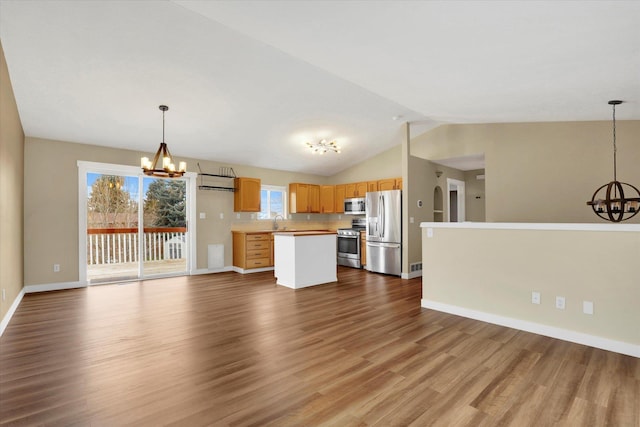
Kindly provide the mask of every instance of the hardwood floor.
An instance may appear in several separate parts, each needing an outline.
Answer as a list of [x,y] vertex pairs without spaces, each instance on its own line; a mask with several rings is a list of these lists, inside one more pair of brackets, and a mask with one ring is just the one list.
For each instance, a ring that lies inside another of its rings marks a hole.
[[338,283],[297,290],[276,286],[271,272],[246,275],[230,273],[166,279],[26,295],[0,341],[0,423],[4,425],[126,425],[147,426],[249,425],[298,426],[329,425],[554,426],[640,426],[640,359],[420,308],[421,279],[406,280],[340,267]]

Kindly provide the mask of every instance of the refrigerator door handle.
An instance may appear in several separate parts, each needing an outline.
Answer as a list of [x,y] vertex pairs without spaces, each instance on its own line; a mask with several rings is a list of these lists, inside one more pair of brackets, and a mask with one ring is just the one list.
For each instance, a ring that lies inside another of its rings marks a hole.
[[380,237],[384,238],[385,234],[386,221],[385,212],[385,198],[381,194],[380,198],[381,208],[382,220],[381,235]]

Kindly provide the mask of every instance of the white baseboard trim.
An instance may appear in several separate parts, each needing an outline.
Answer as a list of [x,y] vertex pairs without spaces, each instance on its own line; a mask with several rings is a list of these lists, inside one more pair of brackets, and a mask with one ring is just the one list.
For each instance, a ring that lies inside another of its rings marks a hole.
[[417,270],[419,271],[416,271],[408,273],[402,273],[401,276],[402,279],[411,279],[419,277],[422,277],[422,270]]
[[0,322],[0,336],[2,336],[11,319],[18,307],[22,299],[25,294],[25,289],[23,287],[12,303],[4,317]]
[[516,329],[563,340],[640,358],[640,345],[633,344],[578,332],[556,327],[522,320],[499,315],[470,309],[438,302],[421,299],[421,307],[427,308],[456,315]]
[[229,272],[234,271],[232,266],[225,266],[225,267],[217,269],[199,269],[195,270],[190,274],[193,275],[199,275],[224,272]]
[[76,282],[65,282],[45,284],[35,285],[28,285],[24,287],[25,293],[31,293],[51,291],[58,290],[72,289],[85,287],[89,284],[78,281]]
[[255,268],[251,269],[243,269],[235,266],[234,265],[233,270],[234,271],[241,274],[245,274],[261,272],[270,271],[274,271],[274,267]]

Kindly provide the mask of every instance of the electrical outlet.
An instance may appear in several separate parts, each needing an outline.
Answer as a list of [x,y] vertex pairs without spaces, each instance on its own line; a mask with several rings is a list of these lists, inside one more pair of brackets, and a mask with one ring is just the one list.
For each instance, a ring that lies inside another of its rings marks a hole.
[[583,301],[583,313],[586,314],[593,315],[594,311],[594,305],[592,301]]
[[236,214],[236,219],[241,219],[241,214],[239,213]]
[[53,271],[56,272],[60,272],[60,264],[54,264],[53,267]]
[[307,215],[307,220],[310,220],[311,219],[310,215]]
[[6,299],[6,293],[5,289],[2,289],[2,301],[5,301]]
[[540,292],[532,291],[531,298],[532,305],[533,304],[540,304],[541,302],[541,297]]
[[202,219],[206,219],[206,213],[204,212],[200,212],[199,214],[199,218]]
[[556,308],[564,310],[565,308],[565,297],[561,296],[556,296]]

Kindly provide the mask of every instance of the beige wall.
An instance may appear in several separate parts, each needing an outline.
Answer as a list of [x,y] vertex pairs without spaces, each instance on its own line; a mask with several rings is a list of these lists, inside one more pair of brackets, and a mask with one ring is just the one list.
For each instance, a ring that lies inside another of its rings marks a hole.
[[[582,223],[603,222],[586,205],[586,201],[590,200],[595,189],[613,179],[612,152],[612,126],[610,121],[591,122],[524,123],[494,124],[450,125],[441,126],[417,137],[412,142],[412,155],[432,160],[484,153],[485,163],[486,220],[490,222],[539,222]],[[636,185],[640,185],[640,144],[640,121],[617,121],[618,169],[618,179]],[[640,223],[640,214],[630,222]]]
[[[35,138],[26,138],[25,151],[25,164],[29,166],[29,173],[25,174],[25,261],[25,277],[23,282],[27,285],[74,282],[78,281],[78,175],[77,160],[130,165],[137,165],[141,156],[147,153]],[[225,244],[225,265],[232,265],[231,230],[246,228],[271,228],[271,221],[255,221],[250,213],[233,213],[233,192],[197,190],[196,201],[196,215],[201,212],[205,213],[207,219],[197,219],[197,269],[207,269],[207,244]],[[291,182],[325,183],[326,177],[236,165],[225,165],[201,160],[187,159],[189,171],[198,170],[195,163],[199,162],[203,172],[217,173],[220,166],[232,166],[237,175],[261,178],[263,184],[286,186]],[[339,220],[337,215],[322,215],[314,214],[309,221],[306,215],[295,215],[285,223],[291,227],[336,227],[350,222],[344,216]],[[61,272],[53,273],[53,264],[61,264]]]
[[365,181],[371,181],[380,179],[400,177],[402,176],[401,158],[402,154],[401,145],[401,129],[396,136],[397,144],[392,148],[359,163],[352,167],[332,176],[328,180],[330,183],[335,184]]
[[[78,281],[78,178],[77,161],[137,165],[141,156],[151,153],[133,151],[35,138],[26,138],[25,161],[31,172],[25,176],[25,285],[74,282]],[[233,193],[229,192],[198,190],[196,200],[196,214],[205,213],[207,219],[197,219],[197,269],[207,269],[207,250],[209,244],[223,244],[225,248],[225,265],[230,266],[232,262],[231,229],[250,229],[271,228],[271,221],[256,221],[251,213],[234,213],[233,208]],[[330,177],[266,169],[240,165],[231,165],[195,159],[187,159],[189,171],[197,171],[197,162],[204,172],[217,173],[220,166],[232,166],[237,176],[259,177],[263,184],[287,186],[292,182],[301,182],[321,184],[361,181],[400,176],[400,152],[398,146],[338,175]],[[343,215],[325,214],[312,214],[309,220],[306,214],[296,214],[281,225],[298,228],[341,227],[349,226],[351,218]],[[53,264],[61,264],[61,272],[53,273]],[[56,180],[50,179],[55,174]]]
[[[24,265],[25,276],[20,278],[20,290],[23,284],[30,285],[75,282],[79,281],[78,266],[78,182],[77,161],[137,165],[141,156],[151,152],[140,152],[36,138],[26,138],[24,145],[24,160],[2,156],[13,166],[29,165],[29,173],[24,173],[24,216],[20,210],[19,221],[10,220],[11,229],[16,230],[15,224],[25,222],[24,241],[24,263],[21,259],[16,265]],[[271,227],[271,222],[255,221],[250,213],[233,213],[233,194],[229,192],[207,191],[197,191],[197,213],[204,212],[207,219],[197,219],[197,269],[205,269],[207,265],[207,248],[209,244],[223,244],[225,248],[225,265],[232,265],[231,229],[254,229]],[[238,176],[261,177],[263,184],[287,186],[290,182],[305,182],[317,184],[351,182],[401,176],[400,145],[335,176],[329,177],[265,169],[239,165],[230,165],[200,160],[187,159],[190,170],[195,170],[198,162],[204,172],[215,173],[220,166],[232,166]],[[350,225],[350,217],[339,215],[315,215],[308,219],[306,215],[294,215],[282,225],[301,228],[342,227]],[[61,272],[53,273],[53,264],[60,264]],[[7,172],[12,168],[2,168]],[[22,167],[20,173],[22,181]]]
[[[408,178],[408,185],[404,185],[403,199],[408,212],[404,219],[403,228],[405,232],[404,236],[406,251],[403,255],[403,272],[410,272],[410,264],[422,261],[422,244],[420,224],[423,222],[434,221],[434,194],[436,186],[440,187],[446,199],[447,179],[450,178],[464,181],[464,173],[459,170],[439,165],[418,157],[410,156],[408,162],[409,173]],[[446,202],[445,198],[443,209],[445,219],[448,215]],[[442,171],[441,176],[437,178],[436,171]],[[418,200],[422,201],[422,207],[418,206]]]
[[484,169],[478,169],[480,170],[464,171],[465,191],[465,211],[467,221],[484,222],[486,217],[485,210],[485,202],[486,198],[485,193],[485,183],[484,179],[478,179],[477,176],[486,174]]
[[0,287],[5,293],[5,298],[0,298],[0,319],[4,319],[9,309],[20,293],[23,287],[23,183],[24,134],[18,113],[3,50],[0,43],[0,237]]
[[[449,229],[433,227],[433,238],[427,238],[427,229],[423,227],[423,300],[506,317],[632,344],[640,346],[640,312],[637,305],[640,300],[640,270],[636,267],[640,255],[640,232],[529,230]],[[594,315],[587,315],[582,312],[583,300],[594,302]],[[565,296],[566,310],[555,309],[555,296]],[[531,304],[531,291],[541,292],[541,305]]]

